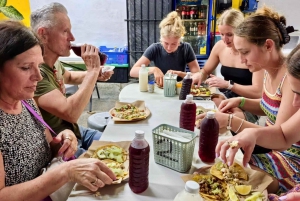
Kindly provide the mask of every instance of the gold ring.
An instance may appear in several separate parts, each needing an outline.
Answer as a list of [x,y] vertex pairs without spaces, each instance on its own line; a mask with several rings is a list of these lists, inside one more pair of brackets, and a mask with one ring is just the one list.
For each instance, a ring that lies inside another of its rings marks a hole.
[[231,142],[227,141],[228,145],[233,149],[239,146],[239,142],[235,140]]
[[91,183],[92,185],[96,186],[96,185],[98,178],[96,177],[95,181]]
[[67,137],[64,138],[67,139],[71,141],[72,141],[72,137],[71,139],[68,135]]

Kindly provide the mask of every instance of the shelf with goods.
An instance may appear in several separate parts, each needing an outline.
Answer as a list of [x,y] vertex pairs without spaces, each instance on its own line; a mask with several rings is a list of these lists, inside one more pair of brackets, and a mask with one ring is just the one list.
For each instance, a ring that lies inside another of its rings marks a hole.
[[210,51],[210,34],[211,24],[212,12],[213,0],[174,0],[175,4],[174,8],[182,20],[186,30],[186,34],[182,38],[183,42],[187,42],[190,43],[198,59],[205,59],[209,57]]

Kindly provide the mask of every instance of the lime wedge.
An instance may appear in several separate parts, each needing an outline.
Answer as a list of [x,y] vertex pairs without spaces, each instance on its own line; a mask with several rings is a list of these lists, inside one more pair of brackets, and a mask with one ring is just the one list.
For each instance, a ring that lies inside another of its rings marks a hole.
[[239,199],[236,194],[235,191],[234,187],[231,185],[229,185],[227,186],[228,190],[229,197],[231,201],[239,201]]
[[237,185],[234,187],[237,193],[241,195],[247,195],[251,192],[252,188],[252,186],[250,185]]

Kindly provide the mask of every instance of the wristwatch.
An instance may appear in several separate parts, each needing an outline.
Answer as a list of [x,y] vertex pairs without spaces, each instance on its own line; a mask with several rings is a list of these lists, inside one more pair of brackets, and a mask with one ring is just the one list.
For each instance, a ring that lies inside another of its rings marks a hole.
[[231,80],[228,81],[228,85],[227,89],[231,90],[233,88],[234,82]]

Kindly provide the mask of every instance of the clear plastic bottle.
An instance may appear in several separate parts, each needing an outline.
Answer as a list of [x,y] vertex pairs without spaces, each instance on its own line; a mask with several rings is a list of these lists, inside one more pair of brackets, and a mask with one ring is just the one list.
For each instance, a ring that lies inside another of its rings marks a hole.
[[141,92],[145,92],[148,91],[148,71],[146,67],[145,68],[145,64],[142,64],[142,65],[139,71],[139,87]]
[[199,189],[200,187],[198,183],[194,181],[187,181],[185,185],[185,189],[177,194],[174,200],[175,201],[203,201],[202,197],[199,194]]
[[190,95],[190,94],[186,96],[186,100],[181,104],[180,116],[180,120],[179,125],[180,123],[180,128],[186,129],[194,132],[195,123],[196,117],[196,105],[194,101],[193,100],[193,95]]
[[129,148],[129,185],[131,189],[134,193],[141,193],[145,191],[148,187],[149,183],[148,179],[149,167],[149,156],[150,148],[148,142],[145,140],[144,135],[144,131],[138,130],[136,131],[135,132],[135,137],[132,142]]
[[186,75],[182,81],[182,86],[181,91],[179,96],[179,100],[185,100],[186,97],[189,93],[190,95],[191,84],[192,86],[192,76],[190,72],[186,72],[188,73]]
[[219,126],[218,122],[215,118],[215,112],[211,111],[210,111],[206,113],[206,117],[202,120],[201,125],[199,141],[199,149],[198,154],[200,158],[203,162],[210,163],[214,162],[215,158],[215,150],[218,140],[219,130]]
[[129,45],[125,44],[124,43],[123,52],[127,53],[128,51],[128,46]]

